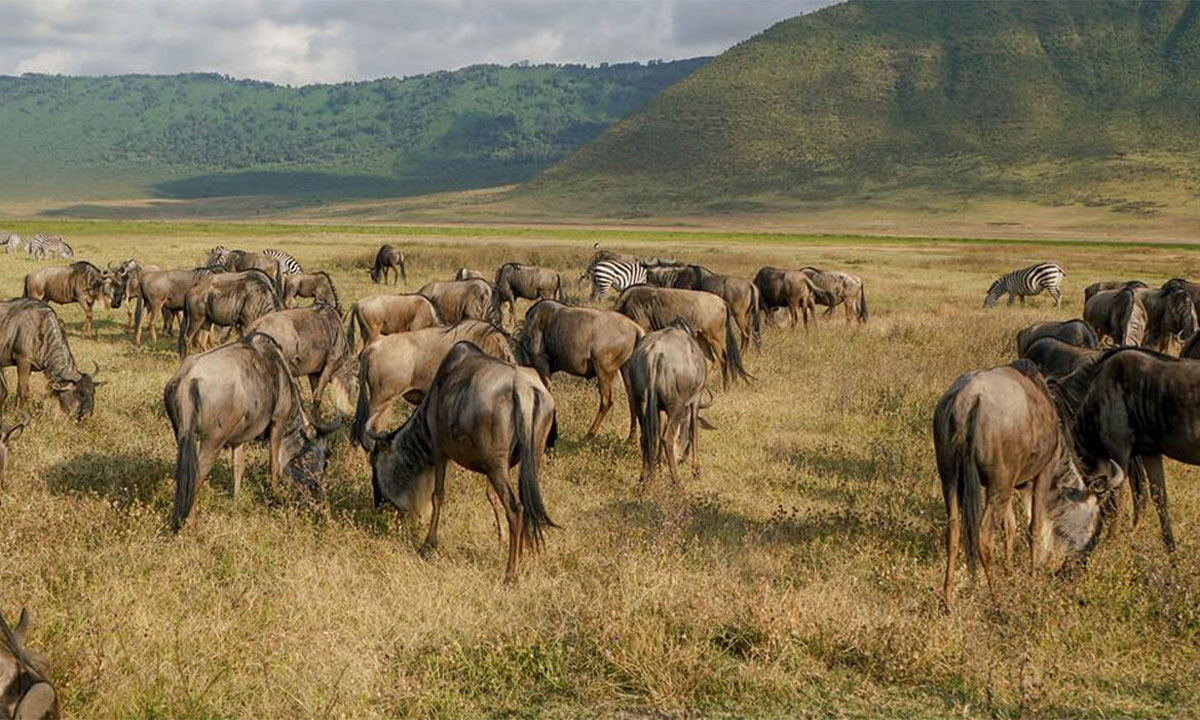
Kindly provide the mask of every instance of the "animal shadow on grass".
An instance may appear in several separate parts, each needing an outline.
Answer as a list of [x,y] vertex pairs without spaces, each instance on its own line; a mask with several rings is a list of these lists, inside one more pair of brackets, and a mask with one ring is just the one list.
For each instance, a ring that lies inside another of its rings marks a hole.
[[148,504],[164,489],[164,478],[170,477],[174,467],[164,461],[139,455],[124,453],[84,453],[54,465],[45,472],[46,481],[51,492],[58,494],[87,494],[98,495],[123,508],[135,503]]

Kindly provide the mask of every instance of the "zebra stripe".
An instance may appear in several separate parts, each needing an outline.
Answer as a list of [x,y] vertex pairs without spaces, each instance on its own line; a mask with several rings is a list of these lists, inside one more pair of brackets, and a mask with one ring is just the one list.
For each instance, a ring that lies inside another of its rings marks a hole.
[[63,259],[70,259],[74,257],[73,249],[60,236],[41,233],[37,233],[27,242],[27,252],[38,260],[54,255]]
[[277,249],[263,249],[262,254],[273,258],[280,264],[281,272],[285,275],[297,275],[303,272],[301,265],[295,258],[288,253]]
[[1057,263],[1039,263],[1009,273],[996,280],[991,286],[985,299],[984,307],[993,307],[1002,295],[1009,294],[1009,306],[1017,296],[1022,298],[1039,294],[1045,290],[1054,298],[1056,307],[1061,303],[1061,294],[1059,288],[1062,279],[1066,273]]
[[611,288],[620,292],[633,285],[645,284],[647,280],[647,273],[645,268],[641,263],[619,260],[605,260],[592,265],[590,269],[593,285],[593,297],[606,294]]

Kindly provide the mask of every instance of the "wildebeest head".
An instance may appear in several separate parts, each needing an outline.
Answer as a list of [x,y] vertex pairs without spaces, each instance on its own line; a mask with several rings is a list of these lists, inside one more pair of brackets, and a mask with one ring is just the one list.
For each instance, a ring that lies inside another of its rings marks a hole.
[[55,693],[49,682],[50,673],[49,662],[42,654],[26,645],[29,622],[28,612],[23,608],[18,623],[12,628],[0,613],[0,717],[41,718],[58,718],[59,709]]
[[103,292],[108,298],[110,306],[115,309],[119,309],[128,292],[129,270],[125,264],[118,265],[110,262],[103,274]]
[[1197,318],[1195,306],[1189,294],[1183,288],[1176,288],[1169,291],[1166,298],[1167,310],[1170,320],[1170,331],[1183,342],[1197,331]]
[[95,388],[103,384],[94,380],[100,371],[100,366],[95,362],[95,370],[93,374],[81,374],[79,380],[62,380],[52,383],[51,388],[56,397],[63,412],[78,422],[84,420],[93,413]]
[[283,438],[281,450],[284,458],[289,458],[286,464],[286,470],[295,482],[315,490],[320,490],[330,455],[328,436],[342,425],[342,419],[339,415],[331,423],[311,425],[305,417],[304,428],[301,432],[288,434]]
[[3,488],[6,478],[6,472],[8,461],[8,454],[11,444],[17,440],[29,422],[29,416],[26,414],[22,414],[20,421],[6,430],[0,431],[0,488]]
[[1048,567],[1052,572],[1062,567],[1067,561],[1084,557],[1094,548],[1102,528],[1101,499],[1123,481],[1123,475],[1115,465],[1108,467],[1104,474],[1089,474],[1090,486],[1084,483],[1084,478],[1074,457],[1068,453],[1057,470],[1047,503],[1050,534]]

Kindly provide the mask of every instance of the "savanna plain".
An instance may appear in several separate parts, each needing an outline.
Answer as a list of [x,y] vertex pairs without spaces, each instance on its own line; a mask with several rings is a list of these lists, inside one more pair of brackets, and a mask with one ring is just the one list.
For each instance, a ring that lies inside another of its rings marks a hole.
[[[169,531],[175,443],[162,407],[162,388],[179,363],[172,338],[138,349],[125,331],[125,310],[97,310],[99,339],[81,339],[78,307],[58,308],[78,363],[103,366],[95,416],[77,426],[65,420],[36,376],[31,428],[14,444],[7,484],[0,492],[0,584],[6,614],[28,605],[34,618],[28,644],[49,656],[66,716],[99,718],[492,717],[1140,717],[1195,716],[1200,705],[1200,473],[1175,463],[1166,468],[1180,550],[1167,556],[1153,515],[1100,543],[1084,568],[1056,576],[1031,576],[1025,552],[990,594],[982,577],[964,583],[953,615],[940,607],[944,516],[929,430],[935,401],[960,373],[1013,360],[1015,331],[1032,322],[1081,316],[1083,287],[1098,279],[1200,277],[1200,254],[1193,247],[527,228],[489,229],[99,222],[58,227],[81,257],[100,264],[126,257],[170,267],[193,267],[210,246],[287,249],[308,268],[330,271],[343,303],[386,290],[369,282],[367,268],[380,242],[400,243],[409,259],[408,292],[463,265],[490,273],[503,261],[521,260],[559,269],[571,293],[595,243],[636,254],[672,256],[749,277],[763,264],[844,269],[864,277],[872,316],[864,327],[847,326],[840,311],[809,332],[771,326],[744,361],[756,380],[716,391],[699,444],[702,476],[673,489],[664,474],[638,493],[639,453],[624,440],[628,415],[622,392],[597,439],[581,438],[598,404],[591,383],[559,375],[553,385],[562,437],[541,471],[548,513],[559,524],[513,588],[501,585],[503,563],[481,477],[456,469],[450,474],[438,553],[423,561],[416,552],[426,525],[372,506],[367,460],[340,432],[329,471],[331,518],[298,486],[270,496],[263,449],[248,453],[247,487],[235,503],[226,453],[200,493],[196,520],[176,536]],[[1061,309],[1043,295],[1022,306],[980,309],[993,277],[1041,259],[1059,261],[1067,270]],[[0,256],[0,290],[13,297],[36,264],[23,255]],[[45,225],[11,223],[22,234]]]

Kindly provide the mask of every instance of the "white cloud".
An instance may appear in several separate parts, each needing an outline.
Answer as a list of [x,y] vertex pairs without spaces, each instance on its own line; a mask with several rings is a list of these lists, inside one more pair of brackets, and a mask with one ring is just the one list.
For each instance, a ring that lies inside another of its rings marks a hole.
[[23,73],[64,74],[71,72],[76,67],[76,63],[70,51],[62,49],[49,49],[37,53],[31,57],[22,59],[18,62],[16,70],[18,74]]

